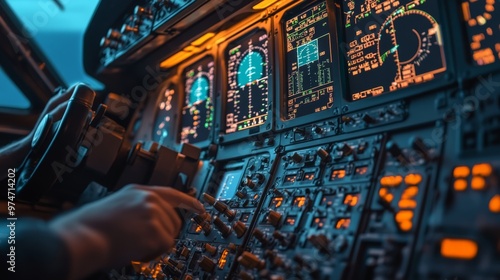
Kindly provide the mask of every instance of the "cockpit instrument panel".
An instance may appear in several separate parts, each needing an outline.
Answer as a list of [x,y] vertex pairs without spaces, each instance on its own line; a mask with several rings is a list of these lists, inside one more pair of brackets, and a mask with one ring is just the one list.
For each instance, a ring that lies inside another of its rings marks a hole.
[[181,123],[182,124],[180,136],[180,142],[194,144],[204,142],[210,139],[213,125],[214,108],[213,101],[215,63],[212,57],[208,56],[188,67],[184,71],[184,84],[185,82],[184,92],[185,96],[182,110]]
[[175,123],[174,116],[176,113],[176,105],[173,100],[176,90],[171,84],[160,91],[159,99],[157,105],[157,114],[155,120],[155,124],[153,128],[153,141],[157,142],[162,145],[166,145],[167,140],[171,137],[170,132],[171,134],[175,126],[171,123]]
[[268,34],[265,30],[259,29],[234,42],[229,45],[226,54],[228,58],[227,63],[227,95],[225,105],[226,118],[225,119],[226,126],[225,133],[228,134],[245,130],[264,125],[268,119],[269,85],[268,81],[269,75],[269,58],[268,54],[269,44]]
[[347,101],[356,101],[421,84],[443,77],[447,69],[444,45],[448,42],[444,42],[439,6],[439,1],[411,1],[387,0],[383,1],[371,0],[361,1],[343,0],[343,19],[344,37],[346,45],[344,50],[347,62],[348,90]]
[[500,59],[500,7],[496,5],[495,0],[466,0],[461,2],[462,12],[466,27],[469,50],[473,65],[478,66],[482,66],[492,64],[496,62]]
[[316,113],[332,108],[334,101],[333,69],[332,38],[331,38],[327,7],[326,2],[321,2],[305,10],[301,10],[300,13],[288,13],[283,20],[285,31],[285,49],[287,89],[283,91],[285,95],[283,99],[286,105],[285,110],[281,117],[286,121],[307,116]]

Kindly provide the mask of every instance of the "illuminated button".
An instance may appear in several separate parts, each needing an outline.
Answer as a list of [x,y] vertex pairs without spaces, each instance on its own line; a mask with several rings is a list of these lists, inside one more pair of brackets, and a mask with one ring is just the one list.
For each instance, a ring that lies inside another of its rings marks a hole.
[[382,199],[389,203],[391,203],[393,201],[394,197],[394,195],[390,193],[387,194],[382,197]]
[[472,174],[475,176],[479,176],[488,177],[492,175],[493,169],[491,165],[486,163],[482,163],[484,164],[480,164],[473,166],[472,170]]
[[405,210],[401,211],[400,211],[396,214],[395,219],[398,223],[401,223],[407,221],[411,221],[414,215],[413,211]]
[[485,186],[486,186],[486,182],[484,178],[482,177],[477,176],[473,177],[471,181],[471,185],[472,189],[477,190],[484,190]]
[[496,195],[490,200],[489,205],[489,210],[493,213],[500,213],[500,195]]
[[475,241],[464,239],[443,239],[441,243],[441,249],[440,251],[442,256],[446,258],[459,259],[463,259],[470,260],[476,257],[478,251],[478,247]]
[[402,232],[403,231],[407,232],[411,230],[413,225],[411,221],[404,221],[399,224],[399,227]]
[[386,176],[381,178],[380,180],[380,184],[385,187],[395,187],[399,186],[402,182],[403,180],[402,176],[398,176]]
[[463,179],[459,179],[454,182],[454,190],[457,191],[465,191],[467,188],[467,181]]
[[456,178],[465,178],[470,175],[470,171],[469,167],[465,166],[457,166],[459,167],[455,167],[455,169],[453,171],[453,176]]
[[399,208],[404,209],[413,209],[417,207],[417,202],[413,200],[405,199],[401,199],[398,204]]
[[358,203],[359,198],[359,194],[357,195],[347,194],[344,200],[344,204],[353,207],[357,205]]
[[338,229],[347,229],[349,227],[351,220],[349,219],[339,219],[336,224],[335,228]]
[[380,197],[384,197],[388,194],[388,190],[385,188],[381,188],[379,191],[379,195]]
[[409,199],[413,198],[417,195],[419,190],[418,187],[414,186],[413,186],[406,189],[405,190],[402,195],[402,199]]
[[420,184],[422,180],[422,176],[419,174],[410,174],[405,177],[405,184],[408,185],[418,185]]

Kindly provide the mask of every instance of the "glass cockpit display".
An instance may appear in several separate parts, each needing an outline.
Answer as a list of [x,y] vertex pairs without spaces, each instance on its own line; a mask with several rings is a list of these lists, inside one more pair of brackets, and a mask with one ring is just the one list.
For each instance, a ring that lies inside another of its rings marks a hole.
[[349,93],[348,100],[356,101],[409,87],[415,85],[425,83],[443,76],[447,69],[441,25],[442,24],[437,0],[406,1],[396,0],[343,0],[343,21],[346,45],[341,48],[346,57],[347,63]]
[[479,66],[487,65],[497,62],[500,58],[500,7],[497,5],[495,0],[467,0],[465,1],[461,1],[463,17],[466,25],[470,54],[474,65]]
[[266,30],[258,30],[236,41],[229,46],[227,52],[227,71],[228,73],[226,107],[226,134],[237,132],[259,126],[265,124],[268,117],[268,70],[269,65],[268,50],[269,39]]
[[168,87],[160,92],[159,102],[157,106],[157,113],[155,123],[153,130],[153,141],[157,142],[162,145],[166,145],[165,141],[169,138],[169,134],[172,130],[172,124],[175,112],[172,102],[175,91],[172,87]]
[[208,140],[212,129],[214,110],[213,104],[214,66],[214,60],[210,57],[206,57],[193,65],[186,68],[184,72],[185,90],[185,95],[182,114],[181,142],[194,144]]
[[286,35],[286,63],[287,83],[288,87],[284,98],[286,111],[281,116],[286,120],[291,120],[325,110],[332,107],[334,103],[333,91],[332,48],[332,43],[329,24],[327,7],[326,2],[322,2],[298,14],[290,14],[285,16],[284,20]]

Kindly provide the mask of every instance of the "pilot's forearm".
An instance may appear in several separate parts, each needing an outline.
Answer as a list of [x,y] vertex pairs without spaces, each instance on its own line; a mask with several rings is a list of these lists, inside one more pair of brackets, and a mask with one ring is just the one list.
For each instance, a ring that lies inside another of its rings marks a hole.
[[27,136],[23,138],[8,145],[4,147],[0,148],[0,181],[4,180],[7,175],[7,170],[10,168],[18,168],[21,164],[28,153],[30,149],[31,143],[31,136]]

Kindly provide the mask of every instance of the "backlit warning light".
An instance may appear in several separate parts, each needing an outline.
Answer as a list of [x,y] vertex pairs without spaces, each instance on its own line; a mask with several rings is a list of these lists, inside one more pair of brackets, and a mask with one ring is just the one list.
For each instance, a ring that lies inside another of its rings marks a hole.
[[317,227],[318,228],[320,229],[324,227],[324,224],[326,219],[324,218],[315,218],[313,222]]
[[298,217],[294,216],[288,216],[285,221],[285,224],[291,226],[295,225],[296,221],[296,218]]
[[344,204],[353,207],[357,205],[359,200],[360,195],[358,194],[347,194],[344,200]]
[[486,163],[482,163],[484,164],[478,164],[472,167],[472,173],[475,177],[476,176],[488,177],[492,175],[493,169],[491,165]]
[[306,173],[304,176],[304,181],[313,181],[315,177],[315,173],[313,172],[309,173]]
[[368,166],[363,166],[361,167],[357,167],[355,170],[355,174],[358,175],[363,175],[367,174],[368,170]]
[[195,230],[195,233],[200,233],[202,230],[202,226],[198,225]]
[[229,250],[227,249],[225,249],[222,253],[220,258],[218,262],[218,268],[222,270],[225,266],[227,262],[227,257],[229,253]]
[[330,180],[343,179],[345,177],[346,173],[347,172],[343,169],[338,169],[340,170],[333,170],[331,174]]
[[302,197],[304,196],[300,197],[295,197],[294,201],[293,202],[293,206],[295,206],[299,208],[303,207],[305,205],[306,201],[306,197]]
[[465,178],[470,175],[470,171],[469,167],[465,166],[457,166],[459,167],[455,167],[454,171],[453,169],[453,174],[454,178]]
[[282,205],[283,199],[283,197],[277,197],[273,198],[271,202],[271,206],[275,206],[273,207],[278,208]]
[[398,176],[400,175],[396,176],[386,176],[381,178],[380,180],[380,184],[384,187],[398,187],[403,181],[403,180],[402,176]]
[[442,256],[446,258],[459,259],[470,260],[476,257],[478,251],[478,247],[475,241],[464,239],[456,239],[446,238],[448,239],[443,239],[441,243],[441,247],[440,251]]
[[332,206],[334,202],[335,198],[335,195],[327,195],[322,198],[322,200],[321,205]]
[[422,176],[419,174],[410,174],[405,177],[405,184],[408,185],[418,185],[420,184],[422,180]]
[[336,224],[335,228],[338,229],[347,229],[349,227],[351,220],[349,219],[339,219]]
[[492,197],[489,203],[489,210],[493,213],[500,213],[500,195],[494,195],[496,196]]
[[283,183],[294,183],[296,181],[296,177],[298,176],[295,175],[287,175],[285,178],[285,182]]

